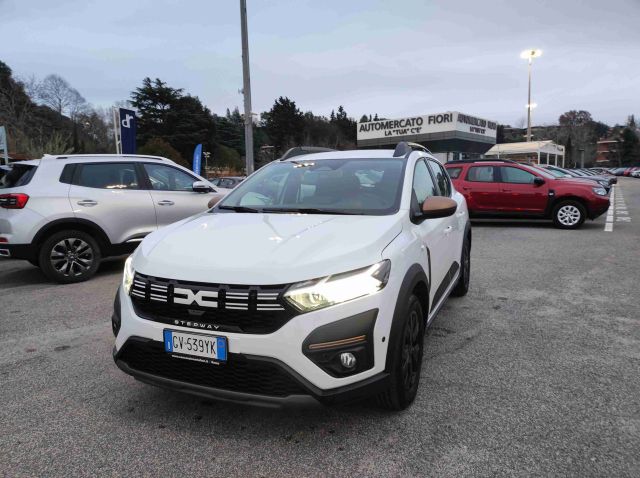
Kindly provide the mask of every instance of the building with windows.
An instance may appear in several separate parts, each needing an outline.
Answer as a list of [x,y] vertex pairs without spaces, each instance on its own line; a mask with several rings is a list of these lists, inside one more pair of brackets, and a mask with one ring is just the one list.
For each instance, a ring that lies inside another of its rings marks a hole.
[[620,141],[613,139],[604,139],[597,142],[597,148],[595,162],[596,166],[606,167],[619,165],[621,157]]
[[445,112],[440,113],[394,119],[385,119],[374,121],[357,123],[357,143],[359,148],[395,148],[398,142],[403,141],[415,142],[424,145],[442,162],[463,159],[471,159],[480,157],[496,144],[497,122],[458,112]]

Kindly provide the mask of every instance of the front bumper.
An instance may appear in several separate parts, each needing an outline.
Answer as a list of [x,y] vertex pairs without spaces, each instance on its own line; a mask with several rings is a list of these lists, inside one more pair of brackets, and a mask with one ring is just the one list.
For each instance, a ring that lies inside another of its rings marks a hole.
[[608,196],[604,197],[598,196],[597,198],[593,199],[589,205],[588,210],[588,215],[589,219],[595,219],[605,213],[609,209],[610,205],[610,200]]
[[[119,324],[113,329],[117,334],[114,350],[114,359],[119,368],[143,382],[204,396],[247,403],[277,406],[312,399],[325,403],[337,403],[354,400],[380,392],[387,386],[388,375],[385,370],[388,339],[399,287],[390,282],[385,288],[376,294],[324,309],[296,316],[274,332],[267,334],[247,334],[227,332],[207,331],[215,335],[228,337],[229,364],[239,364],[256,365],[256,369],[268,364],[269,374],[275,368],[279,376],[288,383],[294,383],[285,396],[269,391],[264,393],[260,387],[226,386],[198,378],[194,379],[179,372],[168,373],[168,368],[141,367],[128,357],[127,349],[142,344],[153,353],[159,351],[158,362],[166,357],[175,362],[188,362],[172,358],[163,351],[163,331],[167,329],[197,333],[203,330],[162,323],[144,319],[136,315],[131,300],[120,287],[114,306],[119,310],[113,312]],[[318,364],[316,358],[305,353],[304,342],[311,335],[320,329],[326,333],[326,327],[372,310],[378,310],[370,335],[370,368],[352,375],[344,376],[327,371],[323,364]],[[194,376],[200,377],[210,369],[197,369]],[[169,362],[165,367],[173,367]]]
[[[127,359],[127,350],[132,347],[141,347],[147,351],[155,349],[158,353],[163,353],[163,344],[139,337],[131,337],[120,351],[113,349],[113,357],[116,364],[122,371],[147,384],[204,397],[256,406],[277,407],[317,404],[319,402],[327,405],[352,402],[382,392],[388,385],[389,374],[383,372],[357,383],[329,390],[323,390],[316,387],[303,377],[279,361],[265,357],[241,356],[230,356],[230,360],[263,370],[267,367],[272,371],[276,371],[283,380],[288,382],[288,390],[281,389],[277,394],[262,393],[256,392],[256,381],[249,377],[255,387],[253,393],[241,390],[205,385],[191,381],[187,378],[168,377],[165,371],[155,374],[139,370],[132,366]],[[213,365],[187,362],[192,366],[203,369],[207,367],[217,367]],[[172,358],[167,356],[167,360],[178,360]]]

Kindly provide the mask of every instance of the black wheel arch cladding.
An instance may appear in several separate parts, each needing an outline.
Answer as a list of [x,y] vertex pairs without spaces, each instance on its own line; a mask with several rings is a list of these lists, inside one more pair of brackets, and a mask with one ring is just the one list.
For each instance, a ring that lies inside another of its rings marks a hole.
[[385,371],[390,372],[391,361],[391,355],[394,344],[401,332],[404,316],[406,306],[415,288],[421,283],[425,285],[427,293],[425,297],[418,297],[421,303],[423,310],[423,314],[428,311],[430,283],[422,266],[416,263],[411,266],[407,271],[401,285],[399,294],[396,303],[393,316],[391,328],[389,333],[385,367]]

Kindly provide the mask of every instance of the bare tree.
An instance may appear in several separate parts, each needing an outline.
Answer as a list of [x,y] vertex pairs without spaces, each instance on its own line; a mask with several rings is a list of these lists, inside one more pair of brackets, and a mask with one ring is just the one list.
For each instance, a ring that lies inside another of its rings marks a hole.
[[39,80],[35,75],[30,75],[29,77],[23,78],[18,78],[18,82],[22,84],[25,92],[33,102],[38,102],[40,98],[40,93],[42,84]]
[[73,119],[81,112],[83,107],[86,103],[86,101],[79,92],[70,86],[68,82],[58,75],[50,74],[42,82],[39,89],[39,98],[42,103],[61,114],[67,113]]

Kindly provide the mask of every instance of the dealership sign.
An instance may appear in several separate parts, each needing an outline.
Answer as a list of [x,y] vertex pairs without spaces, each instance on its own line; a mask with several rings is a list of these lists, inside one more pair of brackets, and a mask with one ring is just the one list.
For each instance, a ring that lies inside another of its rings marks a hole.
[[357,141],[407,136],[419,136],[438,133],[457,131],[484,136],[495,140],[497,131],[497,123],[495,122],[457,112],[447,112],[443,113],[412,117],[357,123]]

